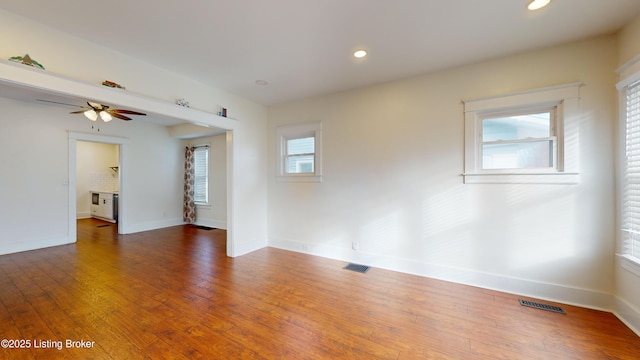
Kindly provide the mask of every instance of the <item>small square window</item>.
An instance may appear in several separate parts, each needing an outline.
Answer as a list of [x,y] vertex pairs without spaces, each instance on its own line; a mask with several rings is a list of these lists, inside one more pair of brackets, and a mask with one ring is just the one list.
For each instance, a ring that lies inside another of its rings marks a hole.
[[286,139],[286,157],[285,172],[291,174],[298,173],[314,173],[315,153],[315,136],[311,137],[308,137],[292,139]]
[[322,135],[320,123],[312,123],[310,124],[299,124],[283,126],[277,129],[278,142],[279,146],[278,177],[278,181],[299,182],[322,182],[321,161],[322,156],[321,147],[321,139]]

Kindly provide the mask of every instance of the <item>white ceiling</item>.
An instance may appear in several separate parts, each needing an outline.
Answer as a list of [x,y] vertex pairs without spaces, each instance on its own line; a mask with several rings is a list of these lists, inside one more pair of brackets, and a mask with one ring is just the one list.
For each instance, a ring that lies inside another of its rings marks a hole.
[[[187,76],[262,104],[268,105],[380,83],[598,35],[615,33],[620,27],[640,13],[640,0],[553,0],[549,6],[535,12],[526,11],[529,0],[211,0],[204,1],[102,0],[28,1],[0,0],[1,8]],[[350,55],[357,48],[365,48],[370,55],[361,61]],[[256,80],[269,81],[267,86],[256,85]]]

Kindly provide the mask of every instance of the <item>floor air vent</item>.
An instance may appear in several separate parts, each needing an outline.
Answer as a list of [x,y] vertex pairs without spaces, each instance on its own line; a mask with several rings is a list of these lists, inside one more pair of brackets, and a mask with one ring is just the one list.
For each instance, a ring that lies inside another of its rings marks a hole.
[[566,315],[566,312],[560,307],[549,305],[531,301],[525,300],[520,299],[519,301],[522,306],[525,306],[548,311],[562,314]]
[[369,266],[350,263],[349,264],[342,268],[349,270],[362,273],[366,273],[370,268]]
[[196,225],[195,225],[192,227],[197,229],[204,230],[213,230],[217,228],[208,227],[206,226]]

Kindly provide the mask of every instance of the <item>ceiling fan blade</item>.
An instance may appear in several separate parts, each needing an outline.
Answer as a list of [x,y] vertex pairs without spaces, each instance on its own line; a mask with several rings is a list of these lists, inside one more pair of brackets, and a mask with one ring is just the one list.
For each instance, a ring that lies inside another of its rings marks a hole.
[[134,111],[130,110],[118,109],[112,109],[108,111],[111,113],[115,112],[117,113],[124,114],[139,115],[146,116],[146,114],[144,113]]
[[120,114],[119,114],[113,110],[107,110],[105,111],[114,117],[119,119],[128,121],[132,119],[131,118],[124,116]]
[[103,105],[99,103],[91,102],[88,101],[87,104],[96,111],[105,110],[109,107],[104,105]]
[[36,99],[36,101],[55,104],[68,106],[80,108],[83,108],[83,106],[76,105],[72,104],[55,101],[42,99]]
[[79,114],[84,113],[89,110],[93,110],[98,113],[104,111],[108,113],[112,116],[119,119],[128,121],[133,119],[128,117],[121,114],[126,114],[146,116],[146,114],[139,112],[130,110],[120,109],[109,109],[109,106],[104,105],[99,103],[91,102],[87,101],[88,108],[76,105],[61,103],[53,101],[46,100],[42,100],[38,99],[38,101],[53,103],[64,105],[72,106],[81,108],[81,110],[70,112],[70,114]]

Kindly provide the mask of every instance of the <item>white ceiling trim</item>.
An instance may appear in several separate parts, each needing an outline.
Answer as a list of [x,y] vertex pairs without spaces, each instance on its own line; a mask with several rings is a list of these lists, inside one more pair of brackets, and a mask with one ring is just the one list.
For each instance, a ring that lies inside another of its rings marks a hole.
[[102,103],[107,103],[113,106],[122,107],[151,114],[174,118],[201,126],[207,126],[230,130],[234,130],[237,125],[237,120],[219,116],[215,114],[191,108],[184,107],[168,102],[130,93],[124,90],[84,82],[62,76],[54,73],[5,60],[0,60],[0,87],[2,91],[10,92],[12,88],[29,92],[35,95],[46,94],[58,95]]

